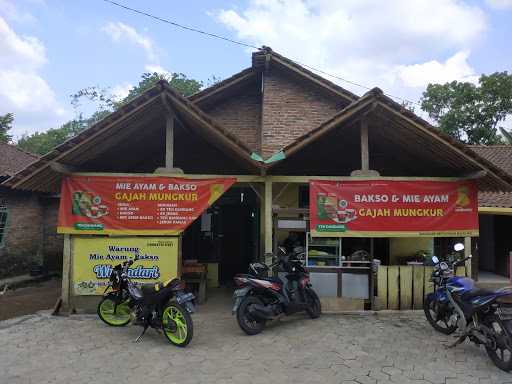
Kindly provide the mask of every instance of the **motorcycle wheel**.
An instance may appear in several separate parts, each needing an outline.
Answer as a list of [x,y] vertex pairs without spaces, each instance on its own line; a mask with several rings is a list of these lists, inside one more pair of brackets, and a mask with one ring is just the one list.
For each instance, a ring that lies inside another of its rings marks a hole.
[[438,318],[437,302],[431,298],[427,297],[424,302],[424,312],[427,319],[431,326],[437,331],[444,334],[449,335],[453,333],[457,328],[457,324],[449,324],[448,322],[450,319],[451,313],[447,313],[443,318]]
[[265,320],[256,320],[251,318],[249,314],[249,310],[250,306],[254,304],[258,304],[263,305],[262,301],[258,298],[253,296],[246,296],[242,301],[237,311],[237,320],[240,327],[247,335],[255,335],[259,333],[264,329],[266,322]]
[[309,304],[309,308],[305,310],[312,319],[318,318],[321,314],[321,304],[320,300],[318,296],[314,290],[310,288],[306,288],[305,290],[306,300]]
[[127,302],[119,303],[116,308],[114,299],[108,296],[107,296],[102,299],[98,305],[97,309],[97,313],[99,317],[102,321],[110,326],[118,327],[121,326],[126,326],[130,322],[131,318],[131,312]]
[[179,347],[184,347],[189,344],[193,336],[193,326],[192,319],[188,311],[180,304],[172,302],[165,307],[162,313],[162,328],[165,335],[169,342]]
[[493,334],[494,338],[493,342],[494,346],[486,346],[486,352],[495,365],[500,369],[507,372],[512,371],[512,350],[511,341],[508,336],[506,331],[503,328],[502,324],[495,315],[490,315],[486,321],[486,325],[493,330]]

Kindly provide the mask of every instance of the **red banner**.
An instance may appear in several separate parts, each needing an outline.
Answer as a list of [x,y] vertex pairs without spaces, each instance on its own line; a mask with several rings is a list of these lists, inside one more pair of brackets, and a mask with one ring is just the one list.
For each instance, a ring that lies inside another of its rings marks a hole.
[[337,237],[406,237],[432,236],[447,237],[478,236],[478,214],[477,189],[471,181],[450,182],[421,180],[415,181],[364,180],[366,181],[310,181],[310,228],[312,236]]
[[63,179],[58,224],[58,233],[91,234],[122,234],[175,235],[180,233],[185,229],[231,186],[236,182],[235,178],[222,178],[199,180],[158,176],[152,177],[73,176]]

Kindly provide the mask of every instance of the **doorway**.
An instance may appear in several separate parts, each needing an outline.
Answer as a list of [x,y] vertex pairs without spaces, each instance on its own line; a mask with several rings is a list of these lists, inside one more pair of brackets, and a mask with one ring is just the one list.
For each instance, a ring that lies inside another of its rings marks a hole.
[[259,199],[250,187],[232,187],[184,232],[182,245],[183,253],[183,258],[185,262],[193,260],[199,263],[207,263],[210,269],[211,264],[217,272],[216,283],[223,285],[231,285],[235,274],[248,272],[249,263],[257,260],[259,255],[260,233],[259,228],[260,224]]

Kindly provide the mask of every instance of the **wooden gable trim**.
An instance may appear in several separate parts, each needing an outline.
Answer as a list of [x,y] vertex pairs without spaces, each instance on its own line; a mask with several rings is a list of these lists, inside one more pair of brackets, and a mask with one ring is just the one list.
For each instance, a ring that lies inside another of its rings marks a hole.
[[[68,149],[59,153],[56,157],[46,158],[48,155],[52,155],[53,151],[43,157],[6,181],[4,184],[12,187],[13,188],[17,188],[28,180],[36,176],[51,165],[52,162],[57,162],[71,152],[76,150],[110,129],[114,126],[126,120],[159,98],[159,94],[148,99],[128,112],[123,114],[117,119],[111,121],[99,129],[94,126],[90,127],[90,134],[74,145],[70,146],[67,145],[69,141],[79,137],[80,135],[67,141],[55,149],[58,151],[61,147],[68,147]],[[32,168],[35,169],[24,176],[23,175],[24,171]],[[108,117],[106,121],[109,121]]]
[[259,74],[251,67],[245,69],[234,75],[214,85],[196,93],[190,96],[189,100],[196,104],[200,104],[204,102],[213,97],[217,96],[232,87],[238,85],[255,77]]
[[379,106],[380,106],[417,128],[435,140],[449,147],[477,167],[483,169],[497,179],[498,179],[505,189],[503,190],[512,190],[512,178],[486,160],[474,152],[474,156],[468,155],[465,149],[458,148],[458,144],[452,142],[452,139],[447,139],[443,137],[438,133],[431,132],[435,127],[426,127],[425,124],[421,124],[399,112],[394,108],[383,102],[379,102]]

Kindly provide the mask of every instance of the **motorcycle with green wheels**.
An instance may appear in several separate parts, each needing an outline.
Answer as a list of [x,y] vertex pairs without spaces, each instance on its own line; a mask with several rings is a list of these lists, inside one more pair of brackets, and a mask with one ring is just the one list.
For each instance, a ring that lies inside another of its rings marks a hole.
[[178,279],[172,279],[164,283],[159,283],[152,287],[143,286],[140,288],[129,279],[130,271],[129,267],[133,264],[133,260],[129,260],[113,267],[109,279],[109,283],[97,308],[98,315],[102,321],[111,326],[118,327],[128,325],[134,318],[134,323],[143,327],[142,333],[137,337],[136,342],[140,341],[146,330],[150,327],[163,332],[168,341],[177,346],[184,347],[189,344],[193,336],[193,325],[191,315],[195,310],[193,293],[185,293],[185,283]]

